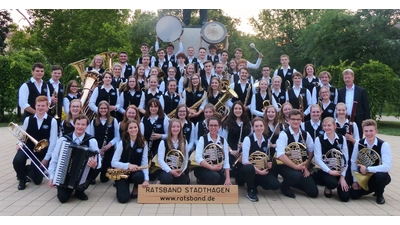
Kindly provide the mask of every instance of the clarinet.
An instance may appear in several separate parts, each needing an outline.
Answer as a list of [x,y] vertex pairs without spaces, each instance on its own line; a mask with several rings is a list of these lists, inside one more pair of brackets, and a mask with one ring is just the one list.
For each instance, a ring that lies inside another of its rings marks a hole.
[[[108,126],[106,121],[106,125],[104,137],[102,146],[101,150],[102,149],[107,145],[108,135]],[[104,155],[103,156],[104,158]]]
[[156,120],[153,124],[151,136],[150,136],[148,144],[148,150],[149,154],[148,157],[149,155],[148,159],[149,157],[148,167],[150,168],[152,164],[152,160],[154,156],[153,153],[153,151],[151,150],[153,142],[152,136],[155,132],[156,124]]
[[208,134],[209,131],[207,127],[206,126],[205,122],[203,120],[202,125],[203,125],[204,135]]

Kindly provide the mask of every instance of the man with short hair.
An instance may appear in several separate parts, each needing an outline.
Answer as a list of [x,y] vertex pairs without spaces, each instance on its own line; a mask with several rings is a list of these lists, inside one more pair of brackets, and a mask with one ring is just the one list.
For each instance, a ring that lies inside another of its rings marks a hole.
[[[284,130],[280,132],[279,136],[276,142],[276,149],[277,157],[284,165],[278,165],[278,173],[283,177],[283,181],[281,183],[281,191],[286,197],[295,198],[295,194],[291,191],[290,187],[294,187],[303,191],[310,197],[315,198],[318,196],[318,189],[316,183],[310,175],[308,168],[309,169],[312,159],[314,156],[314,144],[310,134],[307,132],[301,129],[302,116],[302,112],[297,109],[292,109],[289,114],[289,122],[290,126]],[[297,149],[290,150],[295,152],[286,152],[286,148],[292,143],[298,143],[303,145],[307,148],[300,151],[307,151],[306,156],[297,151]]]
[[52,76],[48,82],[47,83],[50,95],[51,95],[51,107],[50,105],[51,110],[48,111],[48,114],[57,120],[58,125],[60,125],[61,121],[62,110],[64,93],[64,86],[60,81],[60,79],[62,75],[62,67],[55,64],[52,68],[51,76]]
[[[384,204],[385,202],[383,195],[385,187],[392,181],[389,173],[392,163],[392,158],[390,145],[386,142],[376,137],[378,133],[376,120],[368,119],[362,122],[362,127],[365,138],[360,140],[355,143],[351,159],[351,169],[353,172],[353,184],[350,192],[352,199],[358,199],[363,195],[369,194],[373,192],[376,197],[376,202],[379,204]],[[355,175],[356,171],[362,174],[361,176],[366,176],[369,174],[373,174],[366,183],[366,187],[361,186]],[[372,161],[373,165],[364,165],[359,161],[358,153],[362,156],[377,160]],[[381,158],[381,164],[377,159]]]
[[51,100],[47,84],[43,82],[42,77],[43,79],[44,73],[44,65],[41,63],[35,63],[32,67],[32,76],[28,82],[22,84],[19,90],[18,95],[18,99],[19,105],[24,112],[23,119],[36,113],[35,106],[35,101],[37,96],[43,95],[47,97],[50,105]]
[[349,69],[345,69],[342,73],[344,82],[346,86],[338,90],[338,102],[342,102],[346,104],[347,110],[347,115],[351,118],[354,102],[357,102],[355,112],[355,121],[359,129],[360,140],[363,136],[363,130],[361,126],[362,122],[367,119],[371,119],[370,111],[370,107],[366,89],[363,88],[354,84],[354,74],[353,70]]
[[152,48],[150,49],[148,44],[146,43],[142,43],[140,48],[141,54],[142,56],[138,58],[136,65],[137,68],[137,65],[142,64],[143,64],[143,63],[142,59],[143,55],[148,55],[150,56],[150,60],[149,64],[150,66],[153,65],[156,60],[156,58],[154,56],[150,55],[150,52]]
[[198,59],[194,56],[195,50],[194,52],[194,47],[191,46],[187,48],[187,57],[185,61],[186,66],[189,62],[190,63],[196,64]]
[[123,51],[122,50],[119,54],[119,63],[121,64],[122,68],[122,78],[129,78],[129,76],[133,75],[135,71],[135,67],[132,65],[128,64],[128,56],[127,52]]
[[295,69],[290,67],[289,64],[290,60],[288,55],[284,54],[280,56],[281,68],[278,68],[280,69],[274,71],[274,75],[272,76],[279,76],[282,78],[281,89],[284,93],[286,90],[286,83],[290,83],[289,87],[291,87],[293,86],[292,81],[292,74],[298,70]]

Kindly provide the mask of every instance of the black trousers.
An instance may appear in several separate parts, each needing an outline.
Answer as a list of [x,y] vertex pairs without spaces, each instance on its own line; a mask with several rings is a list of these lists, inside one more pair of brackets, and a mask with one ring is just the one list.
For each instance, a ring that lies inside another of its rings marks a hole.
[[280,185],[280,183],[277,177],[274,173],[270,172],[266,175],[263,175],[255,174],[255,170],[254,166],[250,164],[246,164],[239,169],[238,172],[236,180],[237,182],[241,183],[245,182],[247,186],[247,191],[255,190],[258,186],[260,186],[265,190],[275,190],[279,189]]
[[352,188],[350,192],[352,200],[353,199],[359,199],[362,195],[366,195],[372,193],[373,191],[376,195],[378,197],[382,196],[384,192],[385,187],[391,182],[391,178],[389,174],[389,173],[382,172],[378,172],[374,174],[373,174],[369,180],[368,182],[368,186],[369,190],[367,191],[362,189],[358,190],[353,190]]
[[130,197],[130,183],[134,183],[134,188],[138,187],[138,185],[143,183],[144,181],[144,175],[142,171],[136,171],[138,172],[133,172],[129,175],[128,179],[123,179],[117,180],[115,181],[116,193],[117,200],[121,203],[125,203],[129,201]]
[[[62,187],[57,187],[57,197],[61,203],[65,203],[69,200],[72,195],[72,194],[74,191],[74,189]],[[75,194],[78,195],[79,195],[79,192],[84,192],[84,190],[75,190]]]
[[310,197],[314,198],[318,197],[318,189],[316,184],[314,180],[311,175],[307,177],[304,177],[302,172],[297,170],[295,170],[285,165],[279,165],[278,168],[278,172],[283,178],[283,180],[281,184],[282,188],[286,189],[292,187],[303,191]]
[[[345,202],[349,201],[350,197],[350,189],[347,191],[343,191],[339,183],[340,177],[341,176],[333,176],[321,170],[317,172],[320,173],[320,177],[325,185],[326,188],[331,190],[336,188],[337,190],[338,196],[341,201]],[[347,185],[349,185],[350,188],[352,184],[353,183],[346,181],[349,180],[345,178]]]
[[224,169],[223,169],[219,171],[212,171],[203,167],[198,167],[194,168],[194,173],[195,177],[199,180],[201,184],[212,185],[220,185],[224,184],[225,180],[225,176]]
[[188,179],[185,173],[182,173],[179,177],[175,177],[171,174],[166,172],[163,170],[159,170],[158,173],[158,178],[161,184],[187,184]]
[[[191,16],[192,9],[183,9],[183,21],[182,21],[185,25],[189,25],[190,24]],[[201,25],[206,22],[207,19],[208,11],[207,9],[199,9],[200,15],[200,25]]]
[[[26,165],[27,160],[29,159],[22,150],[18,150],[13,160],[13,166],[18,178],[21,180],[25,179],[25,178],[28,174],[29,176],[33,181],[36,185],[40,185],[42,183],[43,177],[42,173],[38,170],[36,166],[33,165],[27,166]],[[40,161],[44,157],[41,157],[37,156]],[[29,152],[27,153],[29,154],[33,154],[35,153]],[[30,150],[25,150],[28,151]]]
[[109,150],[105,152],[103,157],[102,160],[102,166],[100,169],[96,169],[95,173],[93,176],[93,180],[95,180],[100,173],[100,178],[101,182],[107,182],[108,180],[107,176],[106,178],[107,169],[110,168],[111,168],[111,163],[115,150],[114,146],[109,149]]

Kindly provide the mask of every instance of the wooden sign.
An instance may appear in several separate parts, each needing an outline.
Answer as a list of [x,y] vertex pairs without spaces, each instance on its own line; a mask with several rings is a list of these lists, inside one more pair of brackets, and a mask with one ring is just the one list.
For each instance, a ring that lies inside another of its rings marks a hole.
[[146,188],[139,186],[138,199],[138,203],[145,204],[145,203],[158,204],[186,204],[191,203],[196,204],[200,203],[201,204],[219,204],[223,203],[234,204],[238,204],[238,186],[236,185],[224,186],[226,185],[169,185],[151,184]]

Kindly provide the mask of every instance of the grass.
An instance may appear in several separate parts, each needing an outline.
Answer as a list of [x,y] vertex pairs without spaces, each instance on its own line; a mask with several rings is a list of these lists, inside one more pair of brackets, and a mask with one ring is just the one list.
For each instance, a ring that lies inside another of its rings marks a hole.
[[377,122],[378,126],[378,129],[380,134],[390,135],[395,136],[400,136],[400,122],[390,121],[379,121]]

